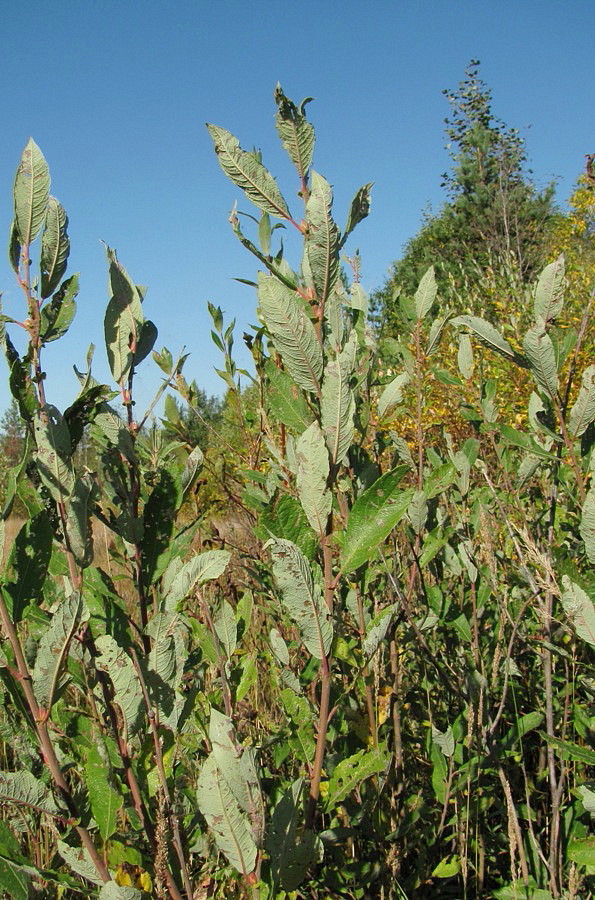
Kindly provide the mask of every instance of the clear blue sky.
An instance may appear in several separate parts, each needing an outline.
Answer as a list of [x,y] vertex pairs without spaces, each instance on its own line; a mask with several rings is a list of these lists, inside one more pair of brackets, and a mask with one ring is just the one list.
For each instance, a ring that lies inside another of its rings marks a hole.
[[[253,290],[234,281],[234,276],[253,278],[257,265],[232,235],[226,218],[235,199],[247,211],[250,205],[219,170],[204,123],[208,121],[231,129],[245,148],[260,147],[293,210],[300,215],[293,170],[280,149],[274,126],[273,90],[278,80],[290,98],[316,97],[306,110],[318,131],[314,166],[334,184],[336,217],[341,225],[356,188],[374,180],[372,213],[354,235],[346,251],[361,249],[364,284],[370,290],[380,285],[405,242],[417,232],[424,207],[441,205],[440,175],[449,167],[442,127],[448,108],[441,89],[456,87],[471,57],[481,59],[481,75],[494,92],[494,113],[525,136],[536,183],[558,179],[558,202],[565,203],[588,152],[595,152],[593,104],[595,5],[591,0],[367,0],[305,0],[299,3],[252,0],[157,2],[153,0],[31,0],[26,4],[3,0],[1,97],[3,124],[0,146],[0,227],[7,235],[12,217],[12,183],[23,146],[32,134],[50,163],[53,192],[69,212],[72,249],[68,272],[81,271],[79,311],[68,338],[47,348],[44,361],[48,372],[48,399],[63,409],[79,391],[71,364],[83,368],[89,342],[97,344],[95,375],[108,379],[102,335],[107,286],[102,239],[114,247],[133,278],[149,287],[144,310],[159,328],[158,348],[165,344],[175,353],[184,343],[191,355],[185,371],[210,393],[222,391],[213,369],[220,361],[209,337],[208,299],[238,320],[237,341],[241,361],[241,334],[255,318]],[[0,283],[6,313],[22,319],[22,301],[5,255],[0,262]],[[139,374],[139,405],[149,402],[160,371],[148,360]],[[10,402],[5,376],[0,377],[0,411]]]

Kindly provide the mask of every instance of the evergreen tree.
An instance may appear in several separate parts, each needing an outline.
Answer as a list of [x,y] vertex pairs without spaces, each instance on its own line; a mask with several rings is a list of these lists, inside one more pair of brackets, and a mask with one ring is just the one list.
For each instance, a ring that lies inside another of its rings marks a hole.
[[443,92],[451,105],[451,116],[444,121],[453,168],[442,177],[448,199],[438,215],[427,215],[420,231],[407,245],[403,257],[395,263],[388,281],[375,298],[375,310],[380,319],[391,326],[400,317],[394,299],[395,287],[409,295],[413,294],[421,277],[430,264],[435,264],[440,293],[455,307],[461,305],[460,294],[473,295],[473,286],[481,281],[486,271],[514,271],[519,284],[532,279],[544,262],[548,226],[554,217],[553,185],[540,192],[534,185],[527,170],[524,141],[517,130],[509,128],[492,113],[492,92],[478,76],[479,61],[472,60],[457,90]]

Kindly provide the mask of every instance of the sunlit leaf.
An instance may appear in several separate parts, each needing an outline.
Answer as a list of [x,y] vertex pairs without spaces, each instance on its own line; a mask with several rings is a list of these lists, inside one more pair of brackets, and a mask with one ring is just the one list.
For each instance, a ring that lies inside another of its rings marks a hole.
[[40,264],[41,268],[41,295],[44,299],[50,296],[60,282],[66,270],[70,247],[70,242],[67,231],[68,219],[64,207],[53,197],[49,197],[45,220],[45,227],[42,235],[41,256]]
[[290,218],[289,210],[274,178],[254,154],[242,150],[237,139],[227,130],[218,126],[207,124],[207,128],[212,138],[220,165],[227,176],[246,193],[247,197],[263,211],[280,218]]
[[29,245],[37,236],[44,222],[49,198],[50,182],[49,170],[45,159],[40,149],[31,137],[23,152],[20,164],[15,177],[14,188],[15,223],[21,245]]

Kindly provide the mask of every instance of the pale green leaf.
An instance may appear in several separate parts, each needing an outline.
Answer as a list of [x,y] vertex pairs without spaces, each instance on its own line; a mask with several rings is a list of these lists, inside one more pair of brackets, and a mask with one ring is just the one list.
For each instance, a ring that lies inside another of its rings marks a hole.
[[316,172],[312,172],[310,195],[306,207],[307,239],[305,247],[315,295],[318,303],[323,306],[336,285],[339,272],[339,231],[332,217],[332,205],[333,199],[331,187],[325,179]]
[[350,513],[344,537],[341,558],[341,572],[346,573],[352,572],[371,558],[406,512],[413,495],[413,490],[400,490],[398,485],[408,470],[408,466],[400,466],[382,476],[357,499]]
[[579,530],[581,537],[584,541],[586,554],[591,564],[595,565],[595,487],[591,487],[587,494],[582,510],[581,521],[579,526]]
[[472,376],[474,371],[474,365],[473,352],[470,338],[468,333],[462,333],[459,337],[458,355],[457,356],[459,370],[462,376],[468,381]]
[[270,630],[269,636],[270,644],[274,654],[280,664],[284,666],[289,666],[290,662],[289,651],[286,643],[280,633],[275,627]]
[[255,766],[254,753],[250,748],[242,749],[237,740],[233,723],[230,719],[215,709],[211,709],[209,736],[212,748],[211,754],[214,759],[221,777],[225,780],[241,810],[247,814],[250,823],[252,836],[256,844],[261,844],[264,819],[264,810],[259,781]]
[[278,107],[276,118],[276,127],[285,149],[298,172],[300,178],[305,179],[311,165],[315,141],[315,134],[313,125],[308,122],[303,111],[306,104],[312,98],[308,98],[301,103],[299,108],[288,98],[284,94],[280,85],[278,83],[275,93],[275,101]]
[[281,593],[284,604],[290,616],[298,627],[303,641],[308,650],[315,658],[321,659],[329,654],[332,643],[333,629],[329,611],[321,595],[320,589],[314,582],[308,561],[296,545],[286,540],[276,539],[268,542],[273,561],[273,572]]
[[558,388],[558,381],[556,355],[551,339],[540,323],[531,327],[524,337],[523,346],[531,371],[539,387],[545,390],[552,397],[556,396]]
[[436,866],[432,872],[432,877],[443,878],[451,878],[457,875],[461,869],[461,863],[459,855],[452,855],[442,859],[440,863]]
[[50,196],[48,202],[42,239],[40,264],[41,272],[41,297],[45,299],[50,296],[60,282],[67,268],[67,261],[70,250],[70,242],[67,231],[68,219],[65,209],[55,198]]
[[384,771],[389,761],[386,749],[381,746],[368,751],[360,750],[355,754],[340,761],[332,772],[325,801],[325,806],[328,812],[341,803],[365,780],[373,775]]
[[74,634],[89,615],[80,593],[73,592],[62,600],[53,614],[49,625],[43,634],[39,643],[32,678],[34,691],[37,702],[43,708],[50,708],[56,698],[56,693],[59,687],[64,666]]
[[197,791],[197,802],[201,812],[214,835],[217,845],[234,867],[244,875],[250,874],[255,868],[258,852],[252,835],[249,819],[241,810],[228,784],[220,770],[213,754],[210,754],[203,766],[198,780]]
[[587,428],[595,419],[595,365],[590,365],[584,371],[582,377],[582,383],[576,400],[569,414],[568,421],[568,429],[571,435],[575,437],[579,437],[583,435]]
[[328,450],[321,429],[317,422],[313,422],[300,436],[296,444],[297,474],[297,483],[299,499],[310,524],[321,538],[326,532],[326,527],[331,508],[332,498],[327,486],[327,481],[330,471]]
[[195,485],[197,477],[202,469],[204,460],[204,455],[200,447],[195,446],[187,458],[181,475],[182,501],[185,500],[189,493]]
[[539,276],[533,292],[534,306],[534,317],[536,323],[540,322],[544,324],[555,321],[561,313],[564,302],[564,294],[566,285],[564,256],[560,255],[556,261],[546,266]]
[[380,611],[368,624],[366,628],[366,633],[362,641],[362,649],[365,656],[370,659],[374,654],[384,639],[391,623],[398,610],[398,604],[391,604]]
[[423,276],[414,297],[416,314],[418,321],[423,320],[433,306],[437,296],[437,286],[435,278],[434,267],[430,266]]
[[589,595],[580,587],[564,574],[562,578],[562,605],[570,621],[579,637],[580,637],[592,646],[595,646],[595,607]]
[[462,315],[451,320],[451,324],[455,326],[462,326],[467,328],[479,339],[481,343],[508,359],[516,362],[520,365],[526,365],[526,361],[515,352],[508,342],[495,327],[488,322],[478,317],[469,315]]
[[254,154],[242,150],[237,139],[227,130],[218,126],[207,124],[207,128],[213,141],[219,162],[224,172],[247,196],[259,209],[274,216],[286,219],[290,218],[289,210],[274,178]]
[[96,661],[97,666],[108,674],[115,690],[115,699],[123,714],[128,734],[132,735],[140,728],[142,716],[142,693],[140,683],[132,661],[124,649],[119,646],[111,635],[106,634],[99,636],[96,640],[96,646],[98,654]]
[[207,581],[218,578],[225,570],[232,555],[228,551],[216,550],[210,550],[196,555],[182,566],[178,572],[176,560],[174,563],[176,567],[174,578],[168,576],[172,563],[164,574],[163,586],[165,601],[168,607],[173,607],[187,597],[198,587]]
[[233,608],[227,600],[223,599],[216,611],[213,617],[213,626],[218,637],[225,650],[226,655],[229,660],[233,654],[237,645],[237,625]]
[[357,192],[352,200],[347,222],[340,242],[340,247],[343,247],[348,237],[359,223],[369,215],[371,204],[371,192],[374,182],[370,182],[362,186]]
[[103,884],[99,892],[99,896],[100,900],[140,900],[144,896],[142,891],[130,886],[119,886],[117,882],[113,881]]
[[326,366],[322,388],[321,411],[322,427],[333,463],[338,464],[344,459],[351,445],[354,431],[355,397],[350,385],[350,380],[355,366],[357,346],[357,337],[353,331],[344,349],[335,360],[331,360]]
[[11,804],[34,807],[51,815],[57,812],[57,806],[49,789],[42,781],[34,776],[31,771],[22,771],[10,772],[0,771],[0,799],[3,804]]
[[455,749],[455,741],[452,729],[453,728],[449,725],[445,733],[432,726],[432,740],[435,745],[439,747],[444,756],[449,758],[453,756]]
[[58,852],[67,865],[78,875],[97,885],[103,885],[103,880],[85,848],[75,848],[71,847],[63,841],[58,838],[57,845]]
[[578,789],[580,794],[583,805],[590,814],[591,818],[595,818],[595,791],[591,788],[593,786],[581,785]]
[[88,750],[85,766],[85,781],[91,806],[92,813],[103,841],[107,841],[116,830],[118,813],[123,804],[123,797],[120,792],[116,791],[111,782],[108,760],[103,757],[97,745],[91,744]]
[[378,402],[378,414],[381,418],[396,406],[402,402],[403,389],[411,378],[407,372],[403,372],[398,375],[389,382],[384,389]]
[[431,325],[424,356],[429,357],[436,352],[440,344],[445,327],[449,321],[449,313],[445,316],[434,319]]
[[20,164],[15,177],[14,192],[15,224],[21,245],[29,245],[37,236],[44,222],[49,198],[50,182],[50,173],[45,159],[40,149],[31,137],[23,152]]
[[144,320],[141,294],[112,249],[105,247],[109,265],[109,275],[111,291],[111,297],[106,310],[104,322],[105,340],[109,364],[114,379],[119,385],[127,378],[133,365]]
[[259,273],[258,290],[258,299],[262,319],[270,334],[275,347],[283,359],[286,369],[298,385],[306,390],[319,393],[323,367],[322,351],[313,325],[295,294],[273,277]]
[[428,514],[428,509],[427,496],[423,490],[417,490],[414,494],[408,507],[407,514],[410,522],[415,533],[419,535],[425,526]]

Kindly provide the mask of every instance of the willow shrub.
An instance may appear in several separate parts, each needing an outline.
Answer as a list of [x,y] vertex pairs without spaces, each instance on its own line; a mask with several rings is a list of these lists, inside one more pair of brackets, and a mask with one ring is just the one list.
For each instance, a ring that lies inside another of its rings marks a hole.
[[[213,305],[213,338],[223,355],[225,379],[240,429],[232,492],[251,530],[251,550],[196,549],[197,518],[177,514],[195,487],[203,462],[201,450],[146,432],[151,412],[135,417],[134,372],[152,354],[165,376],[155,400],[171,388],[192,406],[194,389],[183,377],[186,356],[154,351],[158,329],[145,315],[145,293],[107,247],[110,295],[105,318],[105,341],[114,387],[95,381],[89,352],[77,399],[62,413],[51,402],[42,359],[75,319],[78,276],[66,277],[69,243],[66,212],[51,195],[47,163],[33,140],[27,144],[16,176],[10,258],[27,307],[24,322],[3,315],[4,325],[24,327],[29,343],[23,356],[3,333],[11,383],[27,433],[23,458],[10,474],[4,522],[17,496],[29,515],[8,551],[1,589],[2,651],[0,885],[8,897],[96,895],[105,898],[226,896],[291,897],[530,897],[580,896],[595,858],[589,826],[595,795],[590,786],[593,682],[589,676],[589,645],[595,644],[595,494],[589,484],[595,414],[594,366],[587,367],[577,390],[575,364],[589,319],[577,333],[556,328],[563,314],[564,264],[561,258],[544,270],[533,292],[534,322],[518,349],[484,319],[442,311],[431,268],[413,298],[401,298],[404,328],[392,343],[392,374],[378,357],[356,256],[350,281],[340,262],[345,242],[370,209],[370,183],[357,190],[341,231],[333,217],[331,186],[311,165],[316,135],[304,112],[276,88],[277,130],[296,173],[302,212],[295,216],[258,154],[245,152],[230,131],[208,125],[222,170],[258,209],[255,238],[245,235],[235,209],[230,219],[234,233],[259,262],[255,287],[260,325],[246,339],[256,363],[248,410],[233,357],[233,327]],[[445,427],[430,441],[421,415],[437,370],[443,336],[458,341],[459,373],[450,373],[453,427],[462,380],[477,381],[476,404],[465,404],[461,442]],[[494,352],[534,377],[525,429],[506,424],[498,407],[498,385],[477,375],[482,352]],[[298,267],[289,265],[276,233],[281,224],[302,244]],[[108,530],[109,560],[95,558],[93,522]],[[77,468],[77,447],[84,438],[94,446],[95,470]],[[403,408],[414,411],[416,439],[406,443],[398,429]]]

